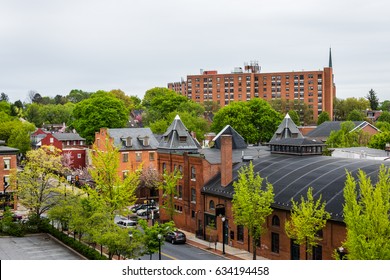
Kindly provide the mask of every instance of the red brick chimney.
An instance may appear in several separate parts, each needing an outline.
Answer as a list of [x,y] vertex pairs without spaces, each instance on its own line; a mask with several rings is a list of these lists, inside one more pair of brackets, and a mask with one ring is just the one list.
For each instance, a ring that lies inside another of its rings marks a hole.
[[231,183],[233,178],[232,153],[232,136],[230,135],[221,135],[221,186],[225,187],[230,183]]

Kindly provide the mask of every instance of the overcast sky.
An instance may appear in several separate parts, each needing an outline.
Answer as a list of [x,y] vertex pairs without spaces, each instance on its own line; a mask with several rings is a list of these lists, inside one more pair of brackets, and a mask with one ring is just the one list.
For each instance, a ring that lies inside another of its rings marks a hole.
[[177,81],[189,74],[198,74],[200,69],[229,73],[236,67],[243,66],[244,62],[258,61],[262,72],[317,70],[328,65],[329,48],[332,48],[333,67],[338,98],[364,97],[372,87],[381,101],[390,98],[390,1],[386,0],[329,0],[325,1],[307,0],[233,0],[76,0],[0,0],[0,92],[6,93],[12,101],[28,101],[28,92],[33,89],[43,96],[67,95],[73,88],[88,91],[121,89],[128,95],[136,95],[142,98],[146,90],[157,86],[164,87],[170,82]]

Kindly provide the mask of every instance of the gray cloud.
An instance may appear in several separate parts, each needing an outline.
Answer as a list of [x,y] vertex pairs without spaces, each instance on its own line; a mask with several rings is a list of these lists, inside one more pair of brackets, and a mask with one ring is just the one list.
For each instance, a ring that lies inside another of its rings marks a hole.
[[390,55],[389,17],[386,13],[390,10],[390,5],[386,0],[360,1],[291,1],[285,0],[267,1],[251,0],[231,1],[215,0],[211,1],[201,0],[128,1],[122,0],[110,1],[106,0],[63,1],[37,0],[33,1],[3,1],[0,13],[0,91],[8,94],[13,101],[18,99],[25,100],[29,90],[36,90],[44,95],[68,94],[70,90],[76,88],[90,91],[120,88],[128,94],[142,97],[145,91],[155,86],[165,86],[168,82],[177,81],[189,74],[198,73],[200,68],[229,72],[235,67],[251,60],[258,60],[264,72],[322,69],[328,62],[328,49],[332,47],[333,63],[338,97],[364,97],[371,88],[377,92],[380,100],[390,99],[389,63]]

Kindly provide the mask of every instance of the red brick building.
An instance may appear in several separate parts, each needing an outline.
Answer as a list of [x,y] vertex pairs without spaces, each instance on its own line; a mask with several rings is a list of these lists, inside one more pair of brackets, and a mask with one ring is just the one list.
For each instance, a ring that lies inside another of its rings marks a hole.
[[87,166],[87,152],[88,146],[86,145],[85,138],[82,138],[79,134],[75,133],[63,133],[57,132],[59,133],[47,133],[40,141],[41,146],[52,146],[60,150],[62,154],[68,154],[71,160],[70,168],[82,168]]
[[[142,167],[145,170],[149,169],[153,170],[157,170],[157,149],[158,143],[150,128],[117,128],[113,129],[101,128],[100,131],[95,133],[95,146],[100,150],[105,150],[105,145],[106,141],[109,141],[119,149],[120,157],[120,161],[118,171],[118,173],[121,178],[125,178],[130,173],[134,172]],[[137,197],[142,201],[145,199],[159,199],[156,190],[145,188],[138,189]]]
[[[252,251],[252,245],[246,228],[234,222],[231,203],[234,193],[234,182],[238,180],[238,172],[243,165],[247,165],[249,161],[253,162],[254,170],[274,186],[273,213],[267,218],[266,225],[267,230],[257,243],[256,254],[271,259],[306,259],[305,245],[298,246],[287,236],[284,226],[290,214],[291,206],[291,199],[299,200],[301,196],[305,196],[309,187],[313,187],[313,193],[315,200],[321,195],[326,204],[326,210],[332,215],[325,228],[318,234],[323,237],[319,245],[313,249],[313,259],[332,259],[333,252],[342,245],[346,235],[345,225],[343,221],[343,191],[347,169],[355,176],[358,169],[367,170],[374,183],[377,179],[374,170],[379,171],[381,163],[371,161],[334,158],[317,155],[323,145],[303,138],[296,127],[289,131],[291,126],[282,124],[278,129],[280,133],[273,138],[272,145],[274,151],[270,152],[268,147],[256,146],[247,146],[240,135],[229,125],[214,138],[214,148],[200,149],[179,118],[177,117],[164,135],[158,147],[158,162],[160,171],[179,169],[182,173],[182,178],[178,181],[174,220],[178,227],[194,233],[200,238],[224,241],[226,245]],[[163,209],[161,209],[161,219],[167,219]],[[225,231],[222,227],[222,214],[225,218]],[[297,133],[295,138],[288,137]],[[390,167],[390,162],[384,164]],[[162,191],[159,198],[162,199]]]
[[13,186],[10,179],[11,171],[17,169],[17,155],[19,151],[18,149],[0,145],[0,183],[1,181],[0,188],[0,198],[1,200],[0,205],[0,209],[4,210],[7,205],[16,210],[17,205],[14,201],[14,197],[13,193],[15,190],[16,186]]
[[315,122],[319,114],[324,111],[328,112],[330,116],[333,116],[333,101],[336,95],[336,87],[334,81],[331,53],[329,55],[329,65],[321,70],[266,73],[260,73],[260,67],[257,62],[252,62],[244,66],[244,71],[241,67],[237,67],[230,73],[219,74],[216,70],[208,71],[202,71],[197,75],[187,75],[187,79],[179,82],[168,83],[167,87],[199,103],[207,101],[213,101],[218,103],[222,107],[234,101],[246,101],[255,98],[261,98],[266,100],[281,99],[288,101],[298,101],[306,103],[309,108],[313,110],[313,115]]

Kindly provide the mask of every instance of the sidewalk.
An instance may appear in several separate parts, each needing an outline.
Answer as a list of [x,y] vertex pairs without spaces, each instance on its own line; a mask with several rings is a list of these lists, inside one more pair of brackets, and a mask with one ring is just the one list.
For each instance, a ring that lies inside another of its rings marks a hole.
[[[187,244],[196,247],[214,254],[224,256],[228,259],[235,260],[253,260],[253,253],[233,247],[225,244],[225,255],[223,255],[223,247],[222,243],[218,242],[215,247],[215,243],[209,243],[208,241],[197,238],[194,233],[189,232],[179,229],[186,234]],[[268,260],[265,258],[257,255],[256,260]]]

